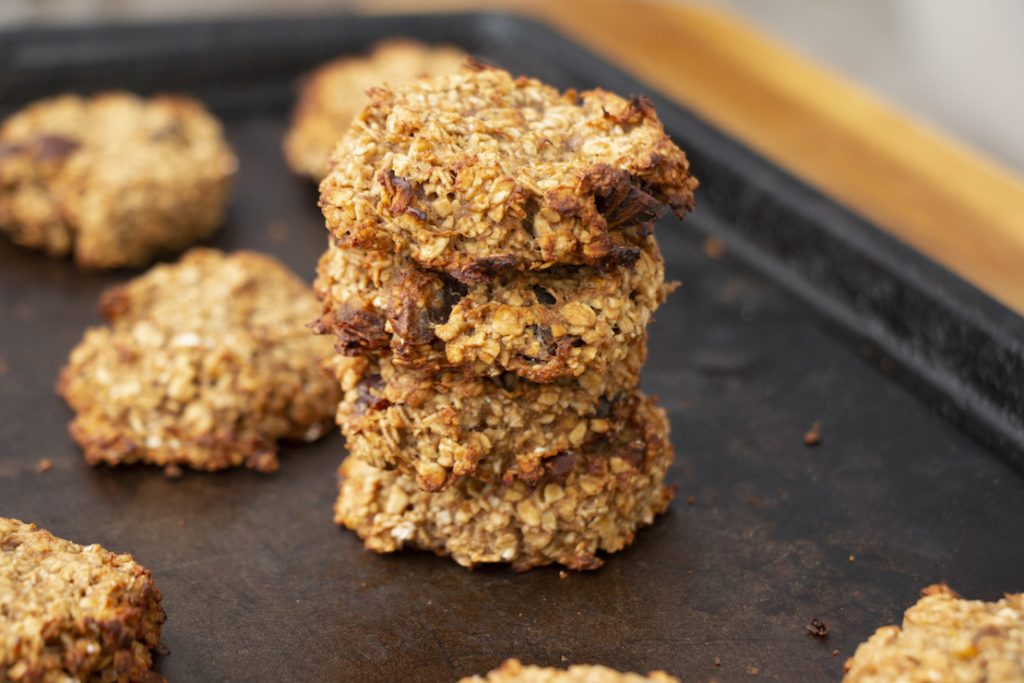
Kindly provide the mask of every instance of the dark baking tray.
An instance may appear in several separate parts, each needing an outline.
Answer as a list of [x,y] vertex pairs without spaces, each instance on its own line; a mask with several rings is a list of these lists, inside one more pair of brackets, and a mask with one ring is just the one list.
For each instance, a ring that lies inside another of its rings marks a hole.
[[[0,36],[0,102],[5,111],[44,94],[114,88],[193,91],[222,114],[242,164],[229,222],[211,244],[271,252],[308,277],[326,240],[312,187],[285,170],[279,149],[298,74],[331,56],[363,50],[379,38],[396,34],[459,43],[486,59],[558,84],[651,95],[672,135],[687,149],[702,183],[697,211],[684,225],[667,219],[657,229],[671,276],[685,283],[656,315],[643,387],[659,396],[671,415],[679,461],[671,476],[680,493],[671,511],[597,573],[561,575],[551,567],[520,576],[501,569],[469,571],[426,553],[375,556],[330,521],[341,438],[286,451],[281,472],[271,476],[241,471],[168,480],[156,468],[88,469],[64,430],[71,413],[52,392],[57,371],[87,325],[95,323],[98,293],[132,273],[86,273],[0,241],[0,358],[0,514],[35,521],[61,535],[134,553],[157,577],[169,616],[157,668],[173,680],[448,680],[489,669],[508,656],[548,665],[596,661],[631,671],[664,668],[690,681],[708,679],[837,680],[844,660],[875,627],[896,621],[924,585],[945,579],[965,594],[988,599],[1024,588],[1024,428],[1024,321],[701,121],[544,26],[501,14],[377,18],[350,17],[9,32]],[[726,244],[724,258],[708,258],[700,246],[708,233]],[[822,421],[823,443],[808,449],[801,438],[813,421]],[[814,617],[828,623],[828,639],[809,638],[805,626]],[[51,472],[35,471],[41,457],[54,461]]]

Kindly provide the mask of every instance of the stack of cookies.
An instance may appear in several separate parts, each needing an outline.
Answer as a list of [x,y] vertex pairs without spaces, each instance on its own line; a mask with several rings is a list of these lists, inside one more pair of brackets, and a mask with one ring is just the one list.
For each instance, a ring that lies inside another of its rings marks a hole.
[[680,217],[690,210],[696,185],[683,152],[669,140],[650,103],[597,90],[579,95],[473,63],[461,72],[377,89],[334,152],[331,171],[321,185],[321,206],[333,238],[319,265],[316,288],[324,307],[316,331],[335,335],[338,354],[332,364],[344,394],[337,415],[351,455],[342,465],[335,521],[356,531],[370,549],[388,553],[408,545],[449,555],[462,565],[505,561],[520,570],[556,562],[578,570],[600,567],[598,553],[619,551],[670,502],[671,490],[662,483],[672,458],[666,414],[636,388],[646,352],[646,326],[667,293],[662,258],[652,234],[653,223],[669,208]]

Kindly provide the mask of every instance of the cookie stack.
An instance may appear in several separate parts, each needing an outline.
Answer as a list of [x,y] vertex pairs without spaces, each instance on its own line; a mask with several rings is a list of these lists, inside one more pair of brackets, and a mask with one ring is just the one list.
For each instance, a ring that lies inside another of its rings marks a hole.
[[344,392],[337,415],[351,455],[344,463],[335,521],[356,531],[370,549],[386,553],[408,545],[450,555],[462,565],[504,561],[521,570],[555,562],[580,570],[600,566],[599,551],[616,552],[668,505],[672,493],[662,482],[672,459],[666,414],[636,388],[646,351],[646,325],[668,291],[660,253],[652,235],[653,223],[669,208],[682,217],[691,207],[695,186],[684,153],[668,139],[650,103],[597,90],[578,95],[496,69],[477,67],[375,91],[334,153],[332,170],[321,185],[321,207],[333,238],[319,265],[316,288],[324,306],[316,331],[335,335],[338,354],[332,365]]

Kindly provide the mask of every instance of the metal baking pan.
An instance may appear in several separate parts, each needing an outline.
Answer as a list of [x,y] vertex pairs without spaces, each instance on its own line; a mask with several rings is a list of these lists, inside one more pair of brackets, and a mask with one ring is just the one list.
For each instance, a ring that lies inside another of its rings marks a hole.
[[[371,554],[330,519],[341,438],[287,451],[275,476],[239,471],[169,480],[156,468],[89,469],[65,431],[70,412],[52,390],[59,369],[86,326],[98,322],[94,307],[101,291],[133,273],[88,273],[0,241],[0,446],[0,514],[34,521],[62,536],[131,552],[154,572],[169,615],[157,668],[172,680],[360,680],[446,681],[492,668],[508,656],[551,666],[593,661],[628,670],[665,669],[688,680],[838,680],[844,659],[878,626],[896,622],[924,585],[945,579],[967,596],[991,599],[1024,586],[1024,320],[549,28],[524,19],[492,13],[362,18],[358,17],[13,31],[0,35],[0,103],[5,113],[34,98],[70,90],[190,91],[221,114],[242,165],[228,225],[210,242],[220,248],[270,251],[308,278],[327,239],[311,185],[286,171],[279,149],[299,74],[332,56],[363,51],[381,37],[402,35],[460,44],[487,60],[559,85],[651,95],[670,133],[687,150],[701,182],[696,212],[683,224],[668,219],[656,228],[672,276],[684,283],[657,314],[643,386],[669,409],[679,460],[671,475],[680,492],[671,511],[597,572],[560,577],[557,567],[519,575],[504,569],[469,571],[427,553]],[[726,245],[725,256],[710,259],[700,247],[709,233]],[[809,449],[801,437],[815,420],[822,424],[822,444]],[[805,627],[815,617],[828,624],[827,639],[811,638]],[[53,460],[51,472],[36,472],[41,458]]]

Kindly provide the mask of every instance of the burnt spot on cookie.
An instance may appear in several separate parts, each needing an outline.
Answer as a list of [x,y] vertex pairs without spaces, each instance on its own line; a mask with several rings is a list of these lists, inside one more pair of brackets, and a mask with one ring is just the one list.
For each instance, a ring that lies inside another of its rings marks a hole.
[[668,207],[653,196],[641,188],[639,183],[625,170],[617,169],[606,164],[597,164],[587,172],[586,178],[594,194],[595,207],[598,213],[604,217],[609,231],[639,226],[643,234],[649,234],[653,223],[665,214]]
[[619,111],[611,112],[606,108],[602,108],[604,117],[621,125],[636,125],[641,123],[645,120],[655,121],[657,118],[654,106],[650,99],[645,96],[633,96],[626,104],[626,106]]
[[391,169],[381,173],[378,178],[381,188],[380,202],[383,209],[393,216],[401,215],[410,207],[414,197],[414,192],[412,186],[408,180],[396,174]]
[[387,348],[390,338],[385,329],[385,319],[381,314],[369,310],[343,307],[314,325],[313,330],[319,334],[330,332],[337,336],[335,347],[339,353],[349,356],[356,356],[368,351],[374,351]]
[[390,403],[387,399],[378,395],[384,384],[380,374],[370,374],[363,377],[359,383],[357,389],[357,397],[354,407],[354,413],[358,416],[363,415],[370,411],[382,410],[388,407]]
[[389,297],[387,320],[400,341],[396,352],[401,353],[405,347],[431,344],[435,340],[434,327],[447,321],[452,309],[469,290],[462,283],[447,275],[414,268],[402,273],[392,288]]
[[536,298],[538,303],[545,306],[554,306],[557,302],[555,296],[547,289],[540,285],[533,285],[531,289]]
[[510,272],[516,269],[518,264],[515,257],[508,255],[502,255],[476,259],[464,267],[451,272],[452,276],[461,282],[469,285],[485,283],[499,276]]

